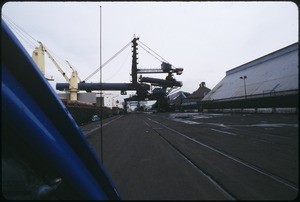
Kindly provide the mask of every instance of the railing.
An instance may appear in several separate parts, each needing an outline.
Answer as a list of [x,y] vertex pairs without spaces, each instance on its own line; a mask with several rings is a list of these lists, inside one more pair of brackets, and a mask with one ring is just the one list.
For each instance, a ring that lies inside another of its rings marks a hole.
[[[244,100],[245,98],[245,96],[239,96],[235,97],[219,99],[205,100],[205,102],[209,101],[210,102],[214,101],[215,102],[229,101],[240,100]],[[279,91],[275,91],[277,92],[272,95],[276,96],[283,96],[287,95],[298,94],[298,89],[293,89],[295,90]],[[264,91],[263,93],[252,95],[247,95],[247,99],[258,98],[264,97]]]

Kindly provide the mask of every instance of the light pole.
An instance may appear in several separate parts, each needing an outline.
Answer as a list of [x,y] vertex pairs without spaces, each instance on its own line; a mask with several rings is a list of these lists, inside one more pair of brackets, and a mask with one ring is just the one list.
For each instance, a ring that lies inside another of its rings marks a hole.
[[244,86],[245,96],[245,100],[247,97],[246,88],[246,84],[245,80],[247,77],[248,76],[243,76],[239,78],[244,80]]

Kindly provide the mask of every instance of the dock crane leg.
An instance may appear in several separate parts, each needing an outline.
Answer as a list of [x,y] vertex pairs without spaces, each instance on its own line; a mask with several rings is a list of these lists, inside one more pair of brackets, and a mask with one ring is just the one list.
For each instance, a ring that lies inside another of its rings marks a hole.
[[69,90],[70,94],[70,98],[71,102],[73,100],[77,100],[78,84],[78,78],[77,71],[73,71],[71,77],[69,81],[70,83]]

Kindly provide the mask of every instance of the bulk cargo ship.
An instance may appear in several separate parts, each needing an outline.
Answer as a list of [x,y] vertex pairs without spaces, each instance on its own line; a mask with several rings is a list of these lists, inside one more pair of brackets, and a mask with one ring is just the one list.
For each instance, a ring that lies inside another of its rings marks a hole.
[[[22,35],[28,35],[27,39],[33,39],[32,44],[36,44],[32,54],[32,59],[43,75],[48,81],[54,81],[53,77],[49,78],[45,75],[45,55],[47,55],[61,74],[65,79],[67,83],[56,83],[56,90],[62,91],[65,93],[57,94],[76,122],[80,125],[91,122],[93,117],[97,116],[102,118],[106,118],[121,112],[127,113],[127,106],[130,102],[149,101],[156,101],[155,105],[159,111],[164,111],[168,110],[169,106],[167,95],[171,93],[172,90],[180,88],[182,86],[182,82],[176,80],[173,76],[174,74],[181,75],[183,71],[183,68],[176,68],[138,39],[140,38],[134,36],[132,40],[96,70],[84,80],[80,79],[77,72],[66,59],[66,62],[72,72],[69,78],[52,55],[47,47],[41,42],[35,39],[26,32],[22,31]],[[128,47],[132,46],[132,50],[131,83],[103,83],[102,81],[99,83],[88,83],[87,80],[89,79]],[[102,91],[119,91],[121,95],[126,95],[128,91],[133,91],[137,93],[135,95],[124,99],[124,103],[122,103],[124,110],[117,107],[108,108],[104,106],[104,99]],[[144,69],[138,68],[138,46],[157,59],[161,62],[161,68],[148,68]],[[163,79],[147,77],[143,77],[144,74],[167,74],[167,76]],[[93,92],[96,91],[101,92],[97,94]],[[10,22],[11,25],[16,23]]]
[[[33,59],[44,75],[45,75],[45,68],[44,55],[47,54],[58,70],[64,77],[67,83],[56,83],[56,90],[67,92],[63,94],[59,94],[60,98],[72,115],[78,124],[83,124],[90,121],[93,116],[96,115],[106,118],[119,113],[121,109],[112,107],[112,109],[104,106],[104,100],[102,91],[120,91],[121,95],[126,95],[128,91],[136,91],[135,95],[129,98],[124,99],[124,113],[127,113],[127,102],[145,101],[156,101],[155,105],[159,110],[164,111],[168,110],[168,106],[167,95],[174,89],[182,87],[182,82],[176,80],[172,74],[181,75],[183,71],[183,68],[173,68],[171,64],[162,59],[161,68],[151,69],[141,69],[137,67],[138,62],[137,61],[138,56],[137,49],[139,38],[134,37],[132,41],[125,46],[105,63],[84,80],[80,79],[76,70],[72,67],[68,61],[66,61],[72,70],[72,72],[70,79],[61,68],[51,54],[43,44],[39,42],[39,47],[36,47],[32,55]],[[109,62],[124,50],[124,49],[132,43],[132,58],[131,77],[132,75],[131,83],[87,83],[86,81],[95,74]],[[166,79],[162,79],[147,77],[142,77],[142,74],[163,74],[167,74]],[[101,96],[97,97],[92,91],[100,91]],[[143,48],[147,47],[150,50],[152,50],[141,42],[144,46]],[[80,91],[84,91],[87,93],[77,93]],[[138,80],[138,74],[140,75]]]
[[[98,97],[97,98],[96,93],[86,92],[88,93],[78,93],[78,83],[82,82],[78,75],[77,71],[72,67],[68,61],[66,61],[73,72],[69,78],[59,65],[50,52],[42,42],[38,41],[39,45],[40,46],[36,47],[32,54],[32,58],[41,71],[44,76],[45,76],[47,80],[51,81],[55,80],[52,77],[48,79],[45,75],[45,60],[44,55],[46,53],[58,70],[63,76],[69,84],[69,89],[65,93],[57,94],[62,102],[67,108],[74,119],[77,123],[77,124],[81,125],[92,121],[92,117],[96,115],[99,117],[105,118],[109,117],[113,115],[112,109],[104,106],[104,100],[102,96]],[[113,111],[118,111],[117,109]]]

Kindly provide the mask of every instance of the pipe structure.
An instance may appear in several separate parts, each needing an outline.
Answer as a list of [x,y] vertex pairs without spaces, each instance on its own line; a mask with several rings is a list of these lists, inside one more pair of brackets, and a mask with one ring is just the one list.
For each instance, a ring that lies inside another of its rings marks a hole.
[[[83,90],[87,91],[100,90],[119,91],[125,91],[144,90],[150,90],[150,86],[147,84],[141,84],[123,83],[102,83],[100,86],[100,83],[78,83],[78,90]],[[56,89],[61,91],[68,90],[69,88],[69,83],[57,83],[56,85]]]
[[180,87],[182,86],[182,82],[181,82],[174,80],[170,80],[160,79],[147,77],[143,77],[139,80],[142,82],[151,83],[153,85],[165,87],[171,87],[176,86]]

